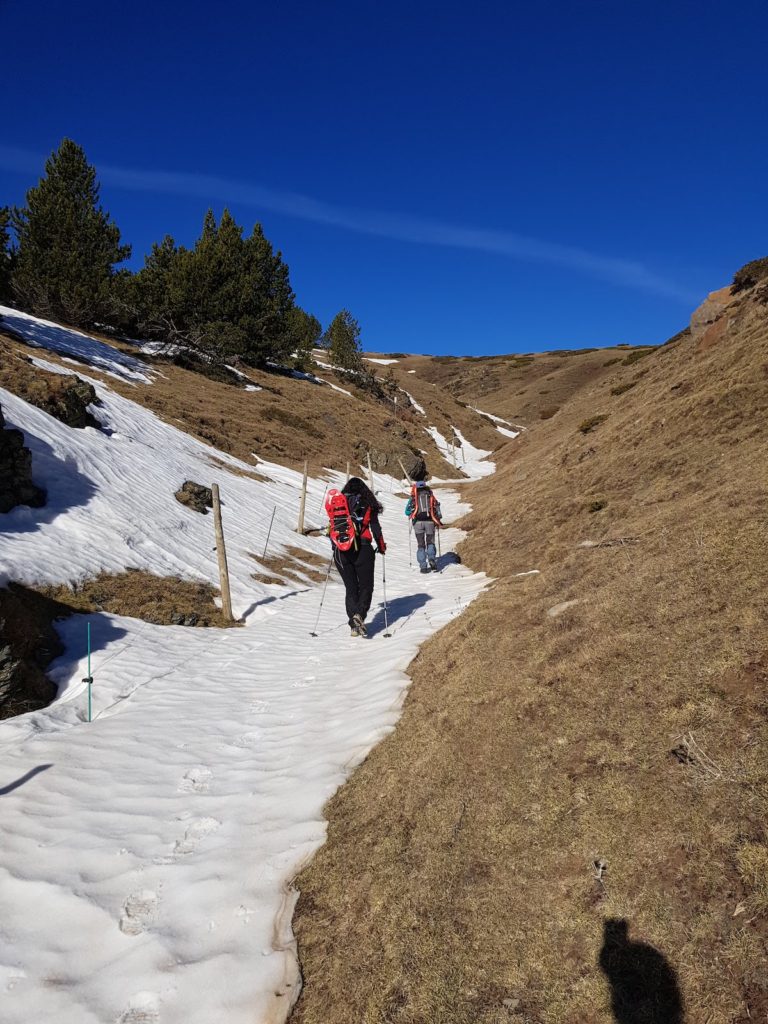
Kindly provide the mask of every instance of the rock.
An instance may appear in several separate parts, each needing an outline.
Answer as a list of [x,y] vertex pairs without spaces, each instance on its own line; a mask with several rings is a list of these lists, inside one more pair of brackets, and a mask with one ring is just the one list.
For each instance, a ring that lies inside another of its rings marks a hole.
[[374,473],[386,473],[398,479],[402,476],[401,461],[409,477],[413,480],[423,480],[427,478],[428,472],[425,460],[419,452],[406,445],[401,446],[391,451],[384,451],[368,447],[367,441],[359,441],[355,447],[355,459],[362,466],[367,466],[367,456],[370,450],[371,464]]
[[698,308],[693,310],[690,320],[690,333],[694,341],[707,332],[720,318],[727,307],[733,300],[730,287],[720,289],[716,292],[711,292]]
[[547,615],[552,618],[554,618],[558,616],[568,609],[578,604],[580,600],[575,599],[573,600],[566,601],[552,607],[547,611]]
[[94,387],[77,376],[73,375],[63,378],[59,387],[51,388],[47,397],[39,402],[39,407],[68,426],[79,429],[89,426],[99,428],[100,424],[87,409],[89,405],[100,403]]
[[52,660],[63,652],[64,648],[51,622],[60,610],[19,584],[11,584],[6,588],[0,588],[0,719],[44,706],[55,697],[57,688],[46,676],[44,670]]
[[212,491],[210,488],[192,481],[185,481],[181,488],[175,494],[175,499],[182,504],[202,514],[207,514],[207,510],[213,506]]
[[21,431],[4,427],[4,418],[0,407],[0,513],[5,513],[19,505],[25,505],[36,508],[44,505],[46,500],[46,492],[32,483],[32,454],[24,445]]

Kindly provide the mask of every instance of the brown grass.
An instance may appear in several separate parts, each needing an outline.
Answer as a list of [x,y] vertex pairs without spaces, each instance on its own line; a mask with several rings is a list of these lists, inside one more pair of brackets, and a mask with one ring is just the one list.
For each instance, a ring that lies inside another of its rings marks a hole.
[[[766,963],[768,932],[768,623],[768,510],[765,493],[768,440],[768,316],[746,296],[731,313],[732,322],[718,345],[698,355],[688,337],[647,357],[648,372],[596,435],[584,439],[575,429],[600,400],[599,380],[575,393],[556,418],[536,425],[499,453],[498,475],[473,486],[463,560],[499,578],[459,619],[425,645],[412,666],[413,682],[399,726],[329,802],[329,840],[297,882],[301,894],[294,923],[306,987],[292,1018],[295,1024],[602,1024],[612,1021],[609,987],[598,965],[604,920],[625,917],[633,936],[658,948],[677,973],[689,1024],[728,1024],[767,1019]],[[580,496],[601,493],[610,504],[599,516],[590,515]],[[696,743],[690,760],[675,753],[690,735]],[[547,610],[569,601],[577,602],[553,618]],[[532,567],[541,575],[514,578]]]
[[[391,407],[371,399],[345,396],[325,386],[253,369],[248,371],[249,380],[263,390],[250,392],[225,382],[209,379],[162,358],[146,357],[147,369],[152,375],[151,383],[117,380],[88,365],[82,374],[100,380],[122,395],[147,407],[167,423],[180,428],[217,449],[249,462],[253,455],[275,462],[297,466],[307,457],[313,473],[328,467],[343,469],[349,459],[355,471],[355,451],[371,449],[394,456],[411,447],[426,450],[435,472],[446,468],[430,436],[424,432],[425,418],[404,410],[395,414]],[[25,398],[55,385],[58,375],[46,373],[29,362],[29,356],[41,357],[71,372],[73,368],[54,353],[28,346],[12,336],[0,333],[3,355],[0,365],[0,385]],[[136,355],[136,348],[102,336],[102,340],[118,349]]]
[[266,571],[251,574],[256,581],[269,584],[306,582],[308,578],[311,582],[324,582],[327,568],[328,560],[302,548],[293,546],[273,555],[268,555],[264,558],[257,554],[251,555]]
[[176,624],[224,627],[235,625],[226,620],[214,602],[219,592],[206,582],[186,580],[176,577],[161,577],[142,570],[134,569],[118,574],[103,574],[76,584],[61,584],[38,588],[41,594],[73,612],[88,613],[101,612],[138,618],[151,623],[163,625]]

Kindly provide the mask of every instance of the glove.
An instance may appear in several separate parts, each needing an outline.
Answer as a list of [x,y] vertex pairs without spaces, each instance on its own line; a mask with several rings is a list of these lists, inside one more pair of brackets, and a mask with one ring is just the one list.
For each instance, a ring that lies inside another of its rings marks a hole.
[[383,541],[377,545],[376,550],[377,553],[383,556],[386,552],[386,545]]

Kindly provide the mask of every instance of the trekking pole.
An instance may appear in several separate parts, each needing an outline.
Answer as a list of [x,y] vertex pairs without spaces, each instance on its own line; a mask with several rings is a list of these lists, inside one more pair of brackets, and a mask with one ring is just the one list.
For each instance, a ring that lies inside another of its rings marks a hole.
[[412,523],[413,522],[409,521],[408,535],[409,543],[409,568],[412,569],[413,568],[412,555]]
[[383,555],[382,565],[383,579],[384,612],[385,622],[385,631],[383,635],[386,638],[391,638],[392,634],[389,630],[388,621],[388,607],[386,589],[386,575],[385,560]]
[[318,637],[317,630],[323,605],[331,569],[333,562],[333,552],[329,561],[322,592],[320,604],[314,629],[310,634],[313,637]]
[[276,504],[273,509],[273,510],[267,535],[263,554],[262,559],[266,557],[267,550],[270,537],[275,516],[276,510]]
[[87,685],[87,720],[90,724],[92,720],[92,690],[93,678],[91,672],[91,630],[90,621],[87,624],[87,656],[88,674],[83,680]]
[[441,557],[441,538],[440,540],[441,527],[439,526],[438,525],[437,532],[438,552],[438,556]]

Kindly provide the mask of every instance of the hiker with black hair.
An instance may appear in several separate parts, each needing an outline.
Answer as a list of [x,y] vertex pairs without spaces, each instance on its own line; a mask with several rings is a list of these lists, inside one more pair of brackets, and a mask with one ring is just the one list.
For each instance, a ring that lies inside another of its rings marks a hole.
[[424,481],[418,481],[413,484],[410,498],[406,506],[405,515],[410,518],[417,543],[417,557],[421,572],[426,573],[437,570],[435,543],[435,530],[443,527],[440,505],[431,489]]
[[383,507],[372,492],[360,478],[351,477],[340,492],[334,489],[329,491],[325,506],[330,520],[329,533],[333,550],[333,558],[345,586],[345,602],[349,625],[353,636],[367,636],[365,620],[370,608],[373,593],[375,554],[385,555],[386,547],[378,517],[383,511]]

